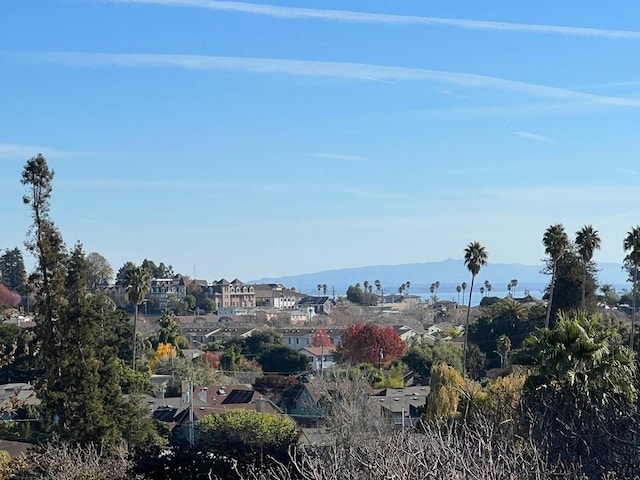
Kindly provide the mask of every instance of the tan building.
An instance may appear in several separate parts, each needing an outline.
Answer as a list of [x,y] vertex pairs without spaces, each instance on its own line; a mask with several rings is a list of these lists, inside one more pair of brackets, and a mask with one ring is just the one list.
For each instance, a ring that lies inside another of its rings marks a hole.
[[254,308],[256,305],[256,299],[254,286],[245,284],[236,278],[230,283],[225,278],[214,282],[206,287],[207,294],[214,298],[219,309],[235,308],[239,307],[246,308]]

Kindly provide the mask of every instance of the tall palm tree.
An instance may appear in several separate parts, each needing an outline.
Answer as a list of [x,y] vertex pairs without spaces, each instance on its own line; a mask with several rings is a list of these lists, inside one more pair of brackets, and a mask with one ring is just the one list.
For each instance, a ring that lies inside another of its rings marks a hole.
[[576,238],[575,242],[580,256],[582,260],[583,268],[582,293],[582,301],[581,306],[583,310],[586,308],[586,289],[587,267],[588,263],[591,262],[595,250],[599,250],[601,246],[601,240],[598,231],[594,229],[592,225],[586,225],[576,232]]
[[363,283],[364,292],[367,293],[369,289],[369,284],[368,280],[365,280]]
[[550,319],[557,269],[557,263],[564,255],[569,248],[569,240],[562,224],[556,224],[548,227],[543,236],[543,244],[545,248],[545,253],[549,255],[552,266],[552,277],[545,321],[545,328],[548,328]]
[[461,284],[460,286],[459,284],[456,288],[456,292],[458,293],[458,305],[460,302],[460,294],[462,290]]
[[133,370],[135,371],[136,367],[137,326],[139,305],[143,302],[149,289],[150,285],[151,275],[149,271],[139,266],[135,266],[125,272],[125,287],[129,300],[133,303],[135,308],[134,313],[134,321],[133,344],[132,352],[133,356],[132,363]]
[[490,284],[488,280],[485,280],[484,282],[484,286],[486,291],[489,291],[489,284]]
[[488,293],[488,296],[492,290],[492,285],[493,284],[489,283],[485,286]]
[[434,281],[435,293],[437,295],[438,290],[440,286],[440,282],[438,281],[436,281],[435,283]]
[[481,296],[484,297],[485,289],[484,285],[483,287],[482,285],[479,290],[480,290]]
[[322,284],[318,283],[320,284],[317,284],[317,288],[318,294],[319,295],[322,289]]
[[625,252],[629,252],[625,258],[625,262],[631,266],[633,270],[633,283],[632,314],[632,324],[630,340],[630,348],[634,348],[635,325],[636,319],[637,294],[638,272],[638,267],[640,263],[640,224],[628,232],[623,242],[623,247]]
[[379,296],[382,296],[382,302],[384,305],[384,297],[381,295],[382,291],[382,285],[379,279],[376,279],[374,283],[375,286],[377,290]]
[[515,297],[516,288],[518,284],[518,280],[516,279],[512,279],[510,283],[511,285],[512,296]]
[[461,286],[463,299],[464,302],[465,292],[467,288],[467,284],[466,282],[462,282]]
[[326,296],[327,294],[327,290],[328,288],[326,283],[324,284],[322,284],[322,288],[323,294],[324,295]]
[[411,286],[411,282],[410,281],[407,281],[406,283],[405,281],[405,285],[407,292],[408,295],[408,292]]
[[508,283],[506,289],[507,287],[508,293],[508,297],[511,298],[512,298],[512,284],[510,283]]
[[464,249],[464,262],[471,275],[471,281],[469,298],[465,324],[465,330],[463,354],[463,374],[466,374],[466,357],[468,340],[469,320],[473,288],[475,279],[481,268],[487,264],[488,255],[484,247],[478,242],[472,242]]

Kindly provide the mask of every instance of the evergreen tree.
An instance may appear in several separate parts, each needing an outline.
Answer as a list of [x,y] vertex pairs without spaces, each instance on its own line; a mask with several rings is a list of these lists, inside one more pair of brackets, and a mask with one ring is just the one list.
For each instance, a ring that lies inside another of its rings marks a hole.
[[[582,308],[582,293],[584,287],[585,303],[587,311],[593,310],[597,301],[596,265],[592,262],[585,264],[581,256],[575,249],[571,247],[556,261],[548,260],[545,273],[551,273],[555,277],[547,287],[550,301],[550,318],[555,319],[559,311],[570,311]],[[550,295],[553,288],[553,296]]]
[[36,258],[36,271],[29,279],[35,290],[36,335],[40,348],[38,359],[42,374],[36,383],[39,398],[42,402],[43,419],[45,428],[51,429],[58,425],[60,418],[59,410],[64,403],[62,383],[62,369],[63,357],[69,350],[62,344],[62,332],[59,320],[65,315],[66,303],[65,281],[66,271],[66,253],[61,234],[49,217],[51,192],[54,172],[50,170],[45,159],[41,154],[30,159],[23,170],[21,182],[27,187],[27,192],[23,197],[23,202],[31,207],[33,222],[29,232],[30,237],[26,243],[28,249]]
[[[95,311],[92,299],[86,292],[86,280],[87,266],[82,248],[78,243],[72,251],[68,263],[65,287],[68,304],[65,312],[59,318],[61,344],[64,352],[59,365],[60,377],[48,390],[47,401],[43,403],[43,416],[50,429],[55,429],[62,439],[76,443],[109,442],[119,437],[117,428],[109,414],[108,403],[117,406],[123,401],[117,378],[113,371],[113,362],[115,355],[113,351],[105,359],[99,354],[108,352],[100,349],[99,340],[101,320],[99,311]],[[110,402],[106,402],[105,395],[109,396]]]
[[36,296],[36,327],[35,332],[39,350],[37,357],[40,370],[36,385],[41,411],[44,430],[58,435],[61,439],[75,443],[100,443],[109,445],[123,438],[134,444],[153,438],[151,421],[137,402],[125,402],[120,386],[123,370],[122,361],[118,359],[118,353],[127,354],[118,340],[127,324],[104,295],[92,296],[87,291],[87,266],[86,259],[80,243],[67,255],[61,234],[49,217],[49,201],[52,189],[53,173],[42,156],[38,155],[26,163],[21,182],[29,188],[23,200],[31,207],[34,221],[31,230],[31,238],[27,245],[37,259],[37,269],[32,278]]
[[25,286],[26,274],[23,257],[21,252],[17,247],[11,250],[7,250],[0,258],[0,281],[11,290],[23,296],[26,294]]

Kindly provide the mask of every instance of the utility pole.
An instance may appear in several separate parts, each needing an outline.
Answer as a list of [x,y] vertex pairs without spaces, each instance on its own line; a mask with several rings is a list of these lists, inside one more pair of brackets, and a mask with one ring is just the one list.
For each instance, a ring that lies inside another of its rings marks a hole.
[[194,423],[193,400],[193,395],[194,391],[193,378],[191,378],[188,383],[189,387],[188,398],[189,402],[189,406],[188,437],[189,446],[193,447],[195,443],[194,436]]

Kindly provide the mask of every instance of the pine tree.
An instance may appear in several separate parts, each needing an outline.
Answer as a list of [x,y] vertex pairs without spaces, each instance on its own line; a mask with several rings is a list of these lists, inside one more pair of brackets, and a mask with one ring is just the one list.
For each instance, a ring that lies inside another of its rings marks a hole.
[[7,250],[0,258],[0,281],[11,290],[21,295],[27,294],[25,289],[26,273],[22,253],[17,247],[11,250]]
[[52,189],[53,172],[49,169],[43,156],[39,155],[27,161],[21,182],[29,188],[23,200],[31,207],[34,221],[28,246],[37,261],[37,272],[32,278],[36,295],[36,334],[39,345],[38,359],[41,370],[36,382],[37,394],[42,403],[41,408],[44,431],[57,434],[62,440],[83,444],[96,443],[110,445],[124,438],[132,444],[148,443],[155,440],[151,422],[137,401],[125,401],[120,385],[126,367],[118,355],[127,358],[132,352],[123,346],[122,332],[131,332],[128,323],[104,295],[91,295],[87,290],[87,262],[80,243],[67,255],[61,234],[49,217],[49,201]]
[[67,256],[61,234],[49,217],[51,191],[54,172],[50,170],[43,155],[39,155],[28,160],[22,174],[21,183],[26,186],[27,192],[23,197],[23,202],[31,207],[33,221],[26,244],[28,249],[36,257],[36,272],[30,276],[30,283],[35,289],[36,336],[39,344],[38,365],[42,374],[36,383],[39,398],[42,402],[43,421],[45,429],[53,429],[60,421],[59,409],[64,403],[62,392],[62,357],[68,350],[62,343],[59,320],[64,314],[66,306],[66,296],[64,290],[66,271],[65,264]]

